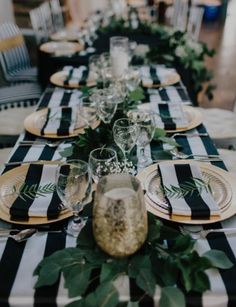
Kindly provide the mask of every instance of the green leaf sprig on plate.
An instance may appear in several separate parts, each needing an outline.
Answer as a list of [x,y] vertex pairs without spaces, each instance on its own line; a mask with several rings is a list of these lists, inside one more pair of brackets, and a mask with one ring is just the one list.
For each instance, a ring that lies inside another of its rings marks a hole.
[[17,194],[23,201],[27,201],[25,200],[29,199],[31,200],[39,197],[45,197],[49,194],[53,193],[55,190],[55,184],[53,183],[48,183],[43,185],[37,184],[33,184],[31,185],[24,183],[18,188],[15,186],[13,186],[13,192]]
[[[42,260],[33,273],[39,277],[34,287],[38,288],[56,283],[62,273],[65,281],[64,285],[68,290],[69,298],[75,298],[75,300],[67,305],[67,307],[87,307],[91,306],[96,307],[104,306],[111,307],[120,306],[119,297],[114,281],[119,277],[129,276],[143,292],[135,301],[130,302],[128,301],[122,302],[122,306],[132,307],[139,306],[140,302],[145,302],[146,295],[153,296],[158,286],[160,289],[160,307],[184,307],[186,303],[184,293],[192,291],[200,293],[210,289],[210,283],[205,270],[212,268],[228,269],[233,265],[224,253],[218,250],[209,250],[200,256],[194,248],[195,241],[188,235],[183,235],[176,230],[163,225],[155,216],[148,214],[148,234],[146,242],[140,250],[130,257],[124,258],[112,258],[103,252],[98,246],[93,236],[92,225],[90,220],[82,230],[77,240],[77,247],[63,249]],[[95,281],[98,285],[92,293],[88,291],[90,285],[94,284]]]
[[173,198],[182,198],[187,196],[191,196],[196,192],[200,195],[201,195],[203,191],[209,192],[213,193],[210,185],[210,181],[206,181],[200,178],[194,177],[192,177],[187,180],[183,182],[178,186],[171,185],[170,187],[164,186],[160,188],[166,197]]

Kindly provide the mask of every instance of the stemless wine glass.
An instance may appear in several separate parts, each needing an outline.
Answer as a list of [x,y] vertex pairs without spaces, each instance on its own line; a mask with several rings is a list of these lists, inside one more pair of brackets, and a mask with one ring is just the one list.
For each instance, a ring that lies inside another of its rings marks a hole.
[[140,152],[140,154],[138,158],[138,169],[141,169],[151,164],[153,162],[152,161],[151,157],[146,156],[145,153],[145,148],[151,141],[154,135],[155,129],[155,122],[154,115],[149,111],[148,111],[135,110],[130,112],[130,118],[131,118],[133,122],[137,124],[139,128],[139,134],[137,140],[138,152]]
[[91,181],[88,164],[84,161],[80,160],[70,160],[63,163],[58,164],[56,175],[56,189],[59,196],[64,206],[69,209],[73,212],[73,219],[66,230],[67,234],[77,237],[81,229],[85,223],[79,216],[80,211],[81,211],[88,200],[90,195],[91,189]]
[[113,127],[113,135],[115,143],[119,146],[123,153],[124,157],[124,169],[126,173],[127,171],[127,156],[135,145],[138,137],[138,128],[136,124],[130,119],[126,118],[123,118],[116,120]]
[[89,159],[89,166],[91,173],[92,178],[96,184],[99,180],[102,177],[111,173],[115,173],[116,171],[118,159],[117,160],[117,155],[116,151],[110,148],[97,148],[90,152]]
[[80,115],[85,121],[88,126],[91,126],[96,119],[97,113],[97,105],[96,101],[93,100],[92,97],[85,96],[81,98],[80,97],[79,106],[79,113]]
[[126,86],[129,91],[134,91],[138,86],[141,80],[140,73],[139,69],[136,67],[130,67],[125,71],[124,75],[124,79],[126,83]]
[[100,179],[97,186],[93,210],[93,230],[94,236],[99,246],[108,254],[115,257],[126,257],[136,252],[141,247],[145,240],[147,235],[147,214],[141,184],[136,178],[127,174],[111,174]]

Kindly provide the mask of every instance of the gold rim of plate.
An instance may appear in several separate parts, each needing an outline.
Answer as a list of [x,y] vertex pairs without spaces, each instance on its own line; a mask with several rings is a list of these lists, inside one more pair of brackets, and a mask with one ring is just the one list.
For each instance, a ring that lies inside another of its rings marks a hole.
[[[179,128],[174,130],[164,130],[169,133],[173,133],[190,130],[197,127],[198,126],[203,123],[203,117],[200,111],[196,108],[191,106],[188,106],[182,105],[183,111],[186,115],[188,119],[188,126],[183,128]],[[145,103],[137,107],[140,109],[149,109],[150,111],[150,108],[149,108],[151,104],[149,103]]]
[[[36,125],[36,121],[40,119],[41,117],[45,117],[46,118],[48,108],[45,108],[38,111],[34,112],[25,118],[24,122],[24,126],[27,131],[37,136],[43,137],[46,138],[54,138],[58,139],[62,138],[71,137],[77,136],[79,134],[83,134],[85,130],[86,126],[87,128],[86,124],[82,125],[78,128],[73,131],[73,133],[66,135],[59,136],[55,134],[48,134],[42,135],[41,132],[43,122],[41,126],[37,127]],[[93,122],[92,129],[95,129],[100,123],[99,119]],[[82,118],[81,118],[78,113],[78,118],[82,120]]]
[[169,74],[168,74],[166,79],[165,82],[163,82],[159,84],[145,85],[145,82],[144,85],[142,81],[142,86],[146,88],[157,88],[169,86],[177,83],[180,82],[181,79],[179,74],[174,72]]
[[62,55],[70,55],[83,49],[83,46],[78,43],[72,42],[56,41],[54,42],[49,42],[45,43],[40,46],[40,50],[47,53],[54,54],[54,53],[57,54],[57,52],[61,54]]
[[[66,88],[80,88],[84,86],[84,85],[75,84],[69,85],[64,85],[64,82],[67,76],[68,76],[68,72],[64,71],[60,71],[55,73],[50,77],[50,82],[55,85],[58,86]],[[89,87],[97,86],[96,85],[96,81],[94,80],[89,80],[86,82],[86,86]]]
[[[70,217],[74,214],[68,209],[63,210],[63,212],[59,214],[57,218],[55,219],[48,219],[45,217],[29,217],[28,221],[12,220],[7,212],[2,208],[6,205],[4,205],[2,199],[0,199],[0,219],[15,224],[29,225],[33,225],[48,224],[57,222]],[[14,180],[18,180],[16,179],[19,178],[19,174],[23,174],[22,173],[26,175],[30,162],[29,164],[25,164],[15,168],[7,172],[0,176],[0,187],[5,184],[11,182],[15,185]],[[44,164],[58,164],[57,162],[53,161],[41,161],[37,163]]]
[[[156,216],[164,219],[170,221],[186,224],[209,224],[222,221],[227,219],[231,217],[236,214],[236,193],[235,189],[236,181],[236,176],[233,174],[220,168],[210,164],[204,162],[194,161],[194,163],[198,163],[202,171],[206,173],[213,174],[227,189],[225,197],[226,200],[225,203],[221,204],[222,209],[219,217],[212,219],[199,219],[193,220],[180,216],[176,217],[173,219],[170,215],[166,213],[166,210],[162,208],[154,202],[145,194],[145,198],[146,206],[147,210]],[[157,170],[158,162],[146,168],[136,175],[141,182],[145,190],[146,184],[148,176],[156,170]],[[176,163],[188,163],[193,162],[188,160],[169,160],[168,162],[173,164]]]

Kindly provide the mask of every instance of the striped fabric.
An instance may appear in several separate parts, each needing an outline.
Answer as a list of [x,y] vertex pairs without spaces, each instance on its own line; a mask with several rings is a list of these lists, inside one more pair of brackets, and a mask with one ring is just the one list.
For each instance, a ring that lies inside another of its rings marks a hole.
[[[219,207],[216,203],[211,194],[210,191],[205,188],[200,190],[196,183],[196,179],[204,180],[199,166],[194,162],[186,164],[173,164],[166,162],[162,162],[158,164],[158,171],[160,175],[161,179],[162,186],[164,189],[164,194],[169,206],[170,215],[174,218],[183,217],[191,219],[210,219],[213,217],[220,217],[220,212]],[[176,189],[184,187],[189,181],[193,186],[193,190],[189,193],[182,197],[178,197],[174,196],[167,192],[169,190],[175,187]]]
[[35,105],[38,101],[41,95],[42,91],[41,87],[36,83],[23,83],[25,84],[14,85],[0,88],[0,110],[17,107],[26,107],[30,105]]
[[65,66],[63,69],[67,74],[64,80],[64,85],[75,86],[86,86],[88,81],[89,81],[89,72],[86,66],[80,66],[79,68],[75,68],[71,66]]
[[152,103],[156,102],[169,103],[173,102],[175,103],[179,103],[181,102],[182,104],[191,105],[191,101],[188,95],[186,88],[183,86],[177,87],[173,86],[169,86],[158,90],[159,89],[148,89],[147,92],[146,97],[146,101],[148,101]]
[[[56,251],[68,247],[75,246],[76,239],[63,233],[40,233],[33,236],[27,241],[19,244],[10,239],[2,239],[0,242],[0,298],[1,306],[13,307],[52,306],[64,306],[69,303],[67,290],[63,289],[63,281],[62,277],[55,285],[49,287],[45,287],[35,290],[34,287],[36,279],[33,275],[33,271],[42,259]],[[235,306],[236,302],[235,297],[236,289],[236,265],[230,270],[207,270],[212,289],[202,295],[195,293],[186,293],[187,306],[209,307],[213,306],[220,307]],[[126,276],[122,276],[115,282],[119,292],[119,296],[122,301],[130,300],[135,301],[141,300],[140,306],[147,306],[151,307],[158,306],[160,295],[160,289],[157,288],[153,297],[146,294],[136,285],[133,279],[130,279]],[[236,264],[236,252],[235,236],[226,236],[223,233],[213,237],[209,236],[207,239],[199,240],[196,245],[196,250],[201,254],[210,249],[218,249],[224,251],[230,258],[233,263]],[[26,161],[30,159],[40,159],[51,160],[58,159],[60,156],[56,148],[51,148],[47,146],[31,146],[26,147],[16,145],[10,157],[10,161]],[[216,154],[217,150],[209,137],[176,137],[175,139],[183,146],[183,150],[187,153],[203,153]],[[233,217],[223,222],[204,226],[204,228],[236,227],[236,217]],[[25,133],[20,136],[20,139],[28,139],[32,140],[36,138],[29,133]],[[190,132],[205,132],[205,128],[201,125]],[[59,227],[61,229],[68,224],[65,220],[57,225],[53,225],[50,227]],[[90,288],[90,291],[94,290],[98,284],[97,278]],[[152,151],[157,150],[158,143],[153,143],[151,146]],[[216,166],[224,167],[223,163],[219,162],[213,162]],[[1,222],[0,227],[10,227],[6,223]],[[7,166],[4,171],[10,170],[14,166]],[[93,271],[91,276],[95,277],[97,272]]]
[[[4,75],[7,81],[15,82],[22,81],[34,82],[37,81],[37,67],[31,67],[28,52],[25,43],[19,45],[5,51],[0,52],[0,60]],[[4,40],[22,34],[16,24],[10,23],[5,23],[0,26],[0,40]]]
[[[174,74],[176,74],[176,70],[172,68],[168,68],[163,65],[146,65],[140,67],[140,72],[142,85],[145,87],[153,87],[168,83],[169,78]],[[180,86],[180,85],[179,81],[173,86]]]

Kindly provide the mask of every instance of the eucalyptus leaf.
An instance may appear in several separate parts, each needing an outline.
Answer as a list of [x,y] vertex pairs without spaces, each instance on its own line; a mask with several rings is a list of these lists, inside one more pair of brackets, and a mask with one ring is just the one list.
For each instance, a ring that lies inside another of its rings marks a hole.
[[118,295],[117,291],[110,281],[105,283],[101,283],[96,289],[94,293],[96,297],[97,303],[98,304],[94,306],[103,307],[115,307],[118,303]]
[[139,307],[139,302],[130,302],[132,301],[128,302],[127,307]]
[[67,147],[60,151],[59,152],[60,156],[64,158],[71,157],[73,153],[73,146],[69,146],[71,147]]
[[174,147],[180,147],[182,146],[178,143],[172,138],[167,137],[165,136],[161,136],[160,138],[159,136],[159,141],[163,141],[162,142]]
[[193,273],[193,286],[191,290],[201,293],[205,291],[210,289],[210,284],[209,279],[205,272],[200,271]]
[[59,265],[58,264],[51,262],[53,263],[48,263],[44,265],[41,269],[39,274],[38,279],[35,285],[35,288],[38,288],[42,286],[48,285],[52,285],[58,280],[60,271],[61,269]]
[[160,307],[185,307],[186,305],[185,298],[183,293],[179,288],[173,287],[163,287],[161,290]]
[[136,277],[136,284],[147,293],[151,296],[153,296],[155,291],[156,283],[155,277],[153,274],[152,270],[153,269],[140,267],[140,269],[137,276]]
[[159,138],[166,136],[166,131],[164,129],[160,128],[155,128],[155,130],[153,138],[155,140],[159,140]]
[[151,265],[150,257],[147,255],[141,255],[137,254],[132,257],[128,268],[128,276],[132,278],[136,278],[140,272],[141,267],[142,268],[145,268],[149,270],[151,270],[152,266]]
[[130,100],[137,101],[143,100],[145,98],[143,89],[139,87],[140,88],[138,88],[134,90],[129,93],[129,97],[128,97]]
[[229,259],[225,253],[219,250],[215,250],[213,249],[204,253],[202,256],[203,257],[207,258],[211,263],[213,267],[219,268],[222,269],[228,269],[232,267],[233,265],[233,264],[230,259]]

